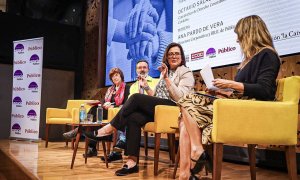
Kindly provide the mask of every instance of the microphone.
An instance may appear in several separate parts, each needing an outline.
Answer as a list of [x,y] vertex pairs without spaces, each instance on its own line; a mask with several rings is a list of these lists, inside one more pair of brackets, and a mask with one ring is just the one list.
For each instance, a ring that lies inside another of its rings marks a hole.
[[138,88],[139,86],[139,92],[140,94],[144,94],[144,90],[142,86],[140,84],[140,82]]

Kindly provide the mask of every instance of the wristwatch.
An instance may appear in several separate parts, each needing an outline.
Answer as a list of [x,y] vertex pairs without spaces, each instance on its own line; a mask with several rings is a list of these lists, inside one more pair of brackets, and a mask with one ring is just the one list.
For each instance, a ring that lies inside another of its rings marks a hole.
[[147,86],[144,86],[143,89],[147,91],[151,89],[150,88],[147,84]]

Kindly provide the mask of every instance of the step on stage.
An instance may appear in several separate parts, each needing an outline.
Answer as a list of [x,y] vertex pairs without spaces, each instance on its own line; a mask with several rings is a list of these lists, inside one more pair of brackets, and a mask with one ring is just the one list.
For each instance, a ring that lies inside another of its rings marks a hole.
[[[154,178],[153,165],[153,151],[151,148],[147,160],[144,155],[144,149],[141,148],[140,156],[139,173],[132,174],[127,176],[119,177],[115,176],[113,172],[122,167],[122,162],[109,163],[109,167],[107,169],[104,162],[101,162],[100,158],[103,154],[102,148],[98,152],[98,157],[88,158],[86,165],[82,155],[84,152],[84,142],[80,142],[73,169],[70,168],[73,152],[70,146],[65,148],[65,142],[50,142],[47,149],[45,148],[44,141],[37,143],[24,141],[6,140],[0,140],[0,180],[11,179],[41,179],[45,180],[60,179],[81,179],[85,180],[89,179],[128,179],[132,180],[145,179],[153,179],[157,180],[164,179],[172,179],[172,174],[175,166],[169,160],[168,152],[160,150],[159,174]],[[249,166],[224,162],[223,161],[222,179],[250,179],[250,175]],[[288,179],[288,176],[286,172],[257,168],[257,179]],[[205,172],[200,172],[201,179],[211,179],[211,174],[205,175]],[[179,168],[176,175],[178,180]],[[123,161],[127,161],[125,157]]]

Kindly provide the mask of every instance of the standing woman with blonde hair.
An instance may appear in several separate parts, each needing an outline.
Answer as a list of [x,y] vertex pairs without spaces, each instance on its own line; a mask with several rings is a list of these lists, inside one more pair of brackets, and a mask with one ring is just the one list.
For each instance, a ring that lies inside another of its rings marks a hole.
[[[223,98],[246,99],[254,99],[267,101],[271,101],[275,99],[276,85],[276,80],[280,66],[280,60],[272,42],[272,38],[263,20],[258,15],[253,15],[240,19],[237,24],[234,31],[237,35],[237,41],[240,45],[243,56],[243,60],[238,67],[238,71],[234,80],[217,79],[213,80],[213,85],[219,89],[215,91],[207,90],[207,94],[215,95]],[[207,144],[211,143],[211,137],[213,113],[213,98],[208,97],[197,93],[190,93],[181,98],[178,103],[180,107],[182,115],[182,118],[180,122],[180,158],[180,179],[199,179],[194,175],[201,171],[205,165],[210,169],[210,158],[203,148],[203,144]]]

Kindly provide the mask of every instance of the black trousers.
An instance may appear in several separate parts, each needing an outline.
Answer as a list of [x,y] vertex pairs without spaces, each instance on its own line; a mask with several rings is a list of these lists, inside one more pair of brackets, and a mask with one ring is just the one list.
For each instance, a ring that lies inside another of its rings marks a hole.
[[139,157],[139,152],[141,136],[141,129],[146,123],[154,121],[155,105],[165,105],[176,106],[176,103],[170,100],[155,97],[142,94],[133,94],[126,102],[110,123],[114,127],[119,130],[124,131],[127,126],[126,133],[126,144],[127,146],[125,150],[125,155],[134,156]]

